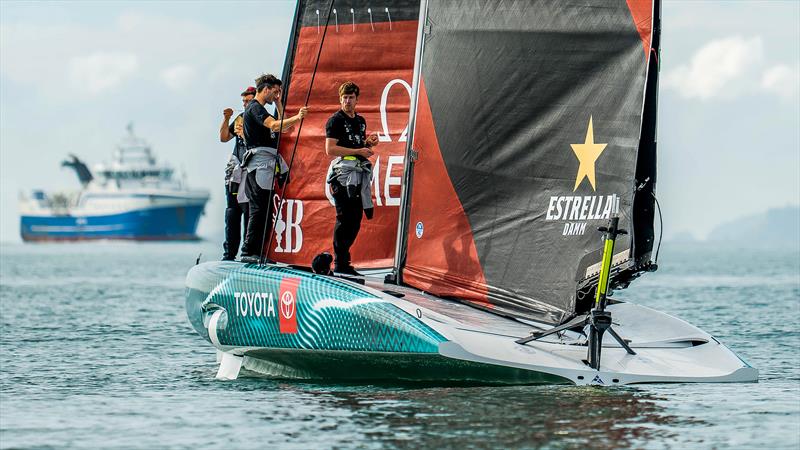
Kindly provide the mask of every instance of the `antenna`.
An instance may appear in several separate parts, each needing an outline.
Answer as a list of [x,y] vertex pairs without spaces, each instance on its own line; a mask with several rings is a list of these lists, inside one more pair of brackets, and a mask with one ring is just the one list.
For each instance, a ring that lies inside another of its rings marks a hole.
[[636,354],[629,346],[626,341],[617,334],[612,327],[612,320],[611,313],[605,310],[607,302],[607,293],[616,237],[620,235],[628,234],[626,230],[619,229],[619,217],[614,217],[610,219],[607,227],[599,227],[598,231],[604,232],[604,244],[601,268],[596,291],[595,307],[591,311],[588,323],[589,327],[588,360],[589,366],[596,370],[600,370],[600,361],[602,349],[603,332],[608,331],[627,352],[632,355]]

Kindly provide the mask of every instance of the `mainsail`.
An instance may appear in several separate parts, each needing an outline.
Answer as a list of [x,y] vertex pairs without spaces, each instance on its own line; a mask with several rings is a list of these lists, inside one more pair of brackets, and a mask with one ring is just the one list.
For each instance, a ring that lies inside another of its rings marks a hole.
[[310,112],[305,120],[298,141],[296,129],[282,135],[279,152],[289,161],[296,146],[292,175],[282,202],[276,197],[274,207],[280,205],[268,254],[271,259],[292,264],[308,265],[314,256],[322,251],[332,251],[332,235],[335,212],[326,178],[332,159],[325,154],[325,123],[338,108],[338,86],[345,81],[354,81],[361,89],[357,112],[365,118],[370,132],[378,132],[380,141],[373,163],[373,201],[376,208],[373,220],[364,220],[359,237],[353,248],[354,264],[359,267],[390,267],[394,252],[405,150],[413,67],[418,25],[419,3],[412,1],[393,1],[378,5],[362,0],[336,0],[331,10],[331,0],[301,0],[298,4],[286,59],[284,75],[287,114],[292,114],[304,103],[313,77],[309,102]]
[[[283,135],[279,150],[288,161],[294,152],[293,178],[280,205],[268,256],[277,261],[306,265],[319,251],[330,250],[334,211],[325,178],[332,159],[324,154],[325,120],[338,109],[337,86],[350,79],[361,86],[358,112],[366,118],[369,131],[378,131],[382,142],[374,162],[373,200],[377,207],[374,220],[364,223],[353,252],[358,267],[389,267],[393,257],[402,282],[437,295],[459,299],[507,315],[557,323],[588,307],[591,285],[599,270],[602,237],[595,229],[616,215],[631,235],[618,238],[612,280],[621,286],[648,268],[653,244],[653,225],[658,34],[653,32],[654,6],[652,0],[598,0],[462,2],[449,0],[422,1],[425,24],[419,24],[420,3],[412,1],[393,1],[379,7],[365,1],[343,1],[299,1],[284,72],[288,112],[304,103],[312,79],[310,111],[298,140],[296,130]],[[417,159],[408,175],[406,210],[399,212],[401,175],[407,149],[406,136],[413,136],[410,153]],[[415,52],[421,52],[417,85],[411,94]],[[409,129],[409,100],[413,94],[417,103]],[[403,217],[398,251],[395,256],[398,216]],[[418,45],[417,32],[425,31]]]
[[[455,297],[503,314],[557,323],[574,314],[579,305],[578,290],[600,271],[601,235],[595,230],[613,216],[620,216],[620,226],[636,232],[637,258],[632,258],[632,237],[619,237],[614,261],[617,275],[627,269],[629,277],[642,267],[652,247],[652,191],[655,178],[654,105],[643,134],[643,110],[651,51],[653,5],[650,0],[597,0],[461,2],[431,0],[428,7],[413,145],[418,157],[414,167],[402,281],[437,295]],[[638,197],[635,190],[644,183],[648,191]],[[640,147],[645,147],[648,156],[640,162]],[[634,212],[634,197],[641,206]]]

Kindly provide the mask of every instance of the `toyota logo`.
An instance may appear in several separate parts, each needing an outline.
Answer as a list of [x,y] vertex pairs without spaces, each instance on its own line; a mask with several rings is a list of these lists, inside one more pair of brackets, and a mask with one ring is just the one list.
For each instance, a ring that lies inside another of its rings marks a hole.
[[294,316],[295,308],[295,300],[293,294],[289,291],[285,291],[281,296],[280,307],[282,316],[286,319],[290,319]]

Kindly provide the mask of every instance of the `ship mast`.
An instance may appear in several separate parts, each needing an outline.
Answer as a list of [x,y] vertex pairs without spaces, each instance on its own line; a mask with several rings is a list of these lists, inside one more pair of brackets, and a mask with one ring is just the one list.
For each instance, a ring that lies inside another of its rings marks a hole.
[[411,101],[409,111],[408,132],[404,159],[405,163],[401,187],[401,199],[399,209],[399,217],[392,273],[386,276],[386,283],[402,284],[402,269],[405,264],[407,249],[407,237],[413,179],[414,164],[417,158],[417,153],[413,148],[416,113],[417,111],[421,73],[422,59],[424,51],[424,39],[427,29],[427,19],[428,5],[427,0],[421,0],[419,12],[418,29],[412,86]]

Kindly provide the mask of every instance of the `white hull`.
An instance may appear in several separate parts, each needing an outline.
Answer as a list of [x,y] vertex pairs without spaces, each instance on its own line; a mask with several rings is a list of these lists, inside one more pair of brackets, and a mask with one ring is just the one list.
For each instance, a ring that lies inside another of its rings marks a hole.
[[[336,278],[336,284],[364,292],[364,300],[349,301],[348,309],[361,302],[395,306],[406,315],[405,320],[418,320],[443,338],[438,344],[438,350],[430,353],[398,353],[351,351],[321,348],[279,348],[271,346],[225,344],[223,323],[229,327],[237,320],[232,310],[214,309],[202,325],[207,328],[210,342],[225,355],[218,376],[224,379],[236,378],[241,367],[273,376],[287,378],[352,378],[356,379],[383,378],[500,383],[570,383],[578,385],[623,385],[643,383],[724,382],[752,382],[758,380],[758,372],[709,334],[681,320],[645,307],[629,303],[616,303],[609,306],[616,332],[628,342],[636,354],[631,356],[606,332],[599,371],[588,367],[586,339],[582,333],[573,330],[522,345],[515,342],[533,332],[550,328],[543,324],[530,324],[499,316],[459,303],[437,298],[413,289],[384,284],[376,280],[369,280],[366,286]],[[193,286],[191,273],[188,287],[208,292],[205,305],[219,301],[219,290],[208,286]],[[218,284],[229,288],[238,281],[231,278]],[[346,305],[343,301],[322,299],[316,302],[339,303]],[[323,334],[327,331],[322,327],[318,332]],[[271,319],[260,318],[265,324]]]

